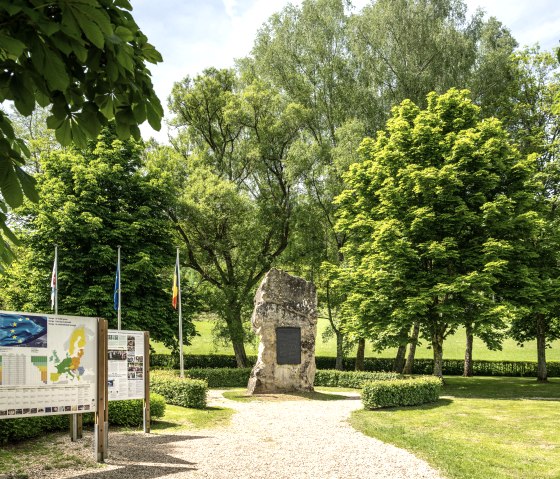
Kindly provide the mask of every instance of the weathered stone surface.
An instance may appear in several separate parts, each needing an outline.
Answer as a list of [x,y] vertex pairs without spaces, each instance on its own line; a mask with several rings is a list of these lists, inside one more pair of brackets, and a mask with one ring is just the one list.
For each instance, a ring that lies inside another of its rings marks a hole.
[[[315,374],[315,343],[317,323],[317,303],[315,286],[311,283],[279,270],[272,269],[265,276],[255,295],[255,305],[252,317],[252,326],[260,341],[257,361],[251,373],[248,385],[249,394],[299,391],[312,391]],[[300,328],[300,338],[295,330],[281,330],[281,344],[286,350],[280,351],[287,361],[298,364],[277,364],[277,328]],[[293,349],[298,343],[299,338],[301,346],[301,354],[299,363]]]

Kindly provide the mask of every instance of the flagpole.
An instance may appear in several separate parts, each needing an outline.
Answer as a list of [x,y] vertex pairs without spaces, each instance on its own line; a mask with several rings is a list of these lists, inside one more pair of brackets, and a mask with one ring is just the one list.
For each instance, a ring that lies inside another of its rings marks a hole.
[[119,244],[118,249],[118,263],[117,267],[118,273],[118,283],[117,287],[118,303],[117,316],[118,314],[118,330],[121,330],[121,247]]
[[54,314],[58,316],[58,247],[59,246],[55,245],[55,257],[54,274],[55,278],[54,295]]
[[177,247],[177,257],[176,261],[177,267],[177,275],[178,297],[177,295],[178,303],[179,325],[179,335],[178,333],[179,341],[179,351],[180,373],[180,378],[184,378],[184,370],[183,347],[183,340],[182,317],[181,290],[180,260],[179,259],[179,247]]

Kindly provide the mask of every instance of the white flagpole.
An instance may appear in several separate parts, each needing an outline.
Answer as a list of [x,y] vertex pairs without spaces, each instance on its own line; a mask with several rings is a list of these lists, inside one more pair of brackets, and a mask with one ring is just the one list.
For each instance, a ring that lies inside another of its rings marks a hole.
[[55,245],[55,252],[54,273],[54,314],[58,316],[58,247],[59,246]]
[[184,379],[184,370],[183,347],[183,342],[182,319],[182,315],[181,292],[181,284],[179,252],[179,247],[177,247],[177,255],[176,264],[177,272],[177,276],[178,298],[177,296],[178,303],[179,325],[179,351],[180,373],[180,377]]
[[119,244],[118,249],[118,263],[117,267],[118,271],[118,283],[117,287],[118,301],[118,307],[117,311],[118,317],[118,330],[121,330],[121,247]]

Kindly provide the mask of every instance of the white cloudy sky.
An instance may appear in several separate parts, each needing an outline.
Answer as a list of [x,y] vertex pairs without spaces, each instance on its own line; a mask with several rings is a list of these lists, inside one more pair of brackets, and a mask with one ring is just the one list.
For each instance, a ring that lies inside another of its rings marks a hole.
[[[256,31],[272,14],[282,9],[290,0],[132,0],[134,17],[142,30],[163,56],[164,62],[151,67],[155,90],[165,106],[173,84],[188,75],[196,75],[209,66],[222,67],[232,66],[234,59],[249,54]],[[489,15],[496,17],[511,30],[520,45],[532,45],[538,42],[545,50],[557,46],[560,39],[560,0],[466,0],[471,13],[480,6]],[[164,131],[157,133],[144,125],[142,129],[144,137],[154,136],[161,141],[167,140]],[[354,5],[361,8],[368,0],[353,0]],[[292,3],[300,4],[301,0],[292,0]]]

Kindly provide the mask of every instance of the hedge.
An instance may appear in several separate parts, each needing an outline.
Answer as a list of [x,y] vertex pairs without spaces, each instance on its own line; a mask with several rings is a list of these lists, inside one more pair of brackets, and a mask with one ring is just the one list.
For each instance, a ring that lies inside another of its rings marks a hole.
[[379,380],[383,381],[401,379],[402,376],[393,372],[378,372],[356,371],[322,370],[318,370],[317,369],[314,384],[316,386],[352,388],[361,388],[364,382],[368,381]]
[[387,407],[414,406],[438,401],[442,386],[442,380],[432,376],[407,379],[397,381],[373,381],[364,383],[361,396],[364,408],[369,410],[379,408]]
[[[529,361],[481,361],[473,361],[473,371],[475,375],[486,376],[502,376],[537,377],[537,363]],[[184,360],[185,369],[200,368],[237,368],[234,355],[185,355]],[[390,358],[364,358],[364,371],[387,372],[392,371],[394,359]],[[151,354],[151,368],[179,369],[179,362],[178,357],[167,354]],[[443,364],[443,375],[462,375],[464,368],[464,360],[444,359]],[[413,374],[433,374],[433,361],[429,359],[415,359]],[[335,369],[336,358],[316,356],[316,365],[318,370]],[[547,365],[548,377],[560,377],[560,361],[548,361]],[[344,371],[354,371],[355,360],[351,358],[345,358],[343,362]],[[248,356],[248,364],[252,367],[256,360],[256,356]]]
[[[25,418],[5,419],[0,420],[0,445],[40,436],[47,432],[66,430],[69,426],[69,415],[54,415],[50,416],[41,416]],[[114,426],[126,426],[130,427],[141,425],[143,421],[143,400],[126,400],[124,401],[109,401],[109,425]],[[161,395],[151,393],[150,398],[150,412],[152,418],[164,417],[165,409],[165,400]],[[90,425],[94,423],[94,413],[83,413],[83,425]]]
[[248,382],[251,371],[251,368],[194,368],[186,371],[186,374],[191,378],[206,380],[208,387],[214,388],[225,387],[246,387]]
[[206,408],[206,399],[208,387],[208,383],[203,380],[187,378],[180,379],[173,371],[152,371],[150,375],[150,387],[152,391],[162,395],[167,403],[178,406],[202,409]]

